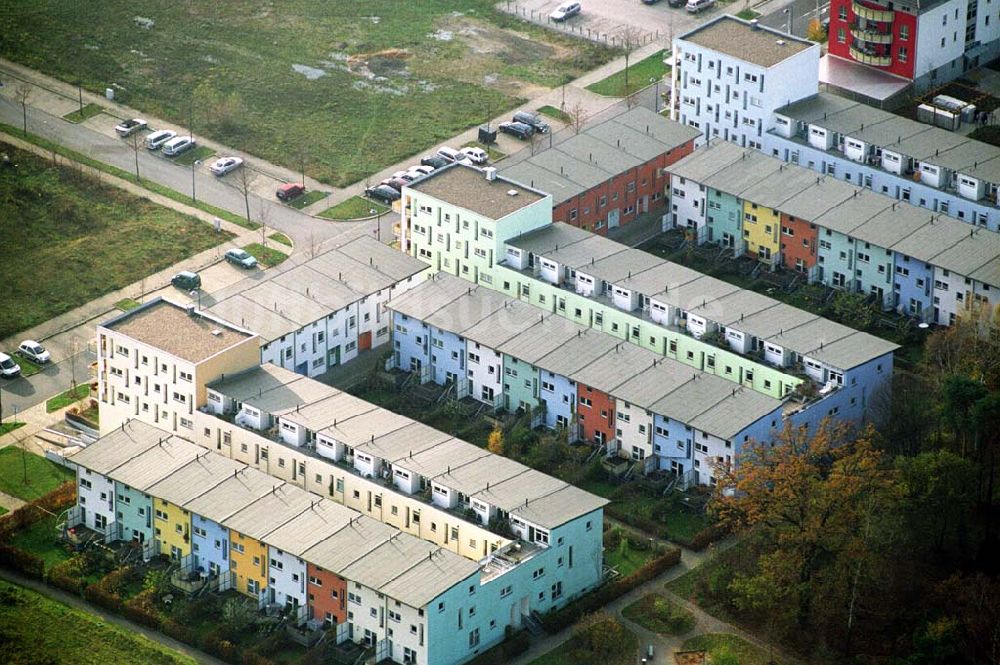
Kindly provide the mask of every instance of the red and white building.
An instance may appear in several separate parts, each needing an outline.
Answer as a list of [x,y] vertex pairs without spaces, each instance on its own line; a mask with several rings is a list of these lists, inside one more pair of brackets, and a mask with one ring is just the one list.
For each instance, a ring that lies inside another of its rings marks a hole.
[[[881,72],[893,75],[914,83],[916,88],[921,89],[948,81],[995,58],[1000,50],[996,39],[1000,36],[1000,2],[994,4],[993,0],[831,0],[829,15],[829,56],[851,63],[857,63]],[[835,68],[839,63],[827,63]]]

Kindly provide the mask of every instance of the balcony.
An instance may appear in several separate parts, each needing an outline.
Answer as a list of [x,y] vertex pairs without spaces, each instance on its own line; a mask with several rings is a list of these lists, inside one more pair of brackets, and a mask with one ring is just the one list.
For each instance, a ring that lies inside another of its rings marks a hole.
[[871,52],[867,52],[860,49],[855,45],[850,45],[849,50],[850,56],[856,61],[865,64],[874,66],[887,67],[892,65],[892,58],[888,55],[881,55]]
[[851,24],[850,31],[853,38],[858,41],[870,44],[891,44],[893,39],[891,30],[882,31],[877,29],[870,25],[862,27],[857,22]]
[[868,20],[886,23],[892,23],[894,19],[894,11],[886,8],[872,8],[860,3],[858,0],[852,0],[852,11],[857,16]]

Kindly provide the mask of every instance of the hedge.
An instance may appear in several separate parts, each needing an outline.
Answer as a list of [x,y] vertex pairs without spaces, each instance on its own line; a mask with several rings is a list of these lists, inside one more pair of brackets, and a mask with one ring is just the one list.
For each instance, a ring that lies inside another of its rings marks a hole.
[[527,651],[530,646],[530,639],[526,633],[521,631],[508,638],[471,660],[467,665],[502,665],[513,660],[518,656]]
[[51,514],[56,514],[73,505],[76,499],[76,484],[72,481],[67,481],[51,492],[28,503],[13,511],[0,520],[0,541],[8,541],[14,533],[34,524]]
[[668,536],[666,528],[663,524],[655,520],[637,515],[631,512],[624,511],[617,504],[610,504],[604,508],[605,515],[610,517],[663,540],[667,540]]
[[706,548],[710,544],[722,539],[728,535],[730,531],[718,524],[713,524],[706,527],[693,536],[690,540],[676,541],[686,548],[696,551],[700,551]]
[[680,562],[681,552],[676,548],[671,548],[661,555],[652,559],[630,575],[613,581],[557,610],[542,617],[541,623],[548,632],[557,632],[579,621],[582,617],[595,611],[646,582],[658,576],[668,569]]
[[11,569],[33,579],[43,579],[44,575],[44,561],[36,555],[14,547],[6,545],[0,545],[0,566]]

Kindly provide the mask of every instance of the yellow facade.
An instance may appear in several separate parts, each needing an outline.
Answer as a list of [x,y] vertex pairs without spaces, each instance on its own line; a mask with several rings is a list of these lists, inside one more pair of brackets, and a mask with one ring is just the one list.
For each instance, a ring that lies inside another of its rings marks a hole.
[[235,589],[256,599],[266,589],[268,580],[268,552],[267,545],[233,530],[230,530],[230,570],[235,576]]
[[178,559],[188,556],[191,552],[191,516],[189,512],[169,502],[158,498],[153,500],[155,536],[160,545],[160,553]]
[[744,201],[743,206],[743,237],[747,253],[770,265],[774,265],[779,261],[780,245],[780,213],[770,208]]

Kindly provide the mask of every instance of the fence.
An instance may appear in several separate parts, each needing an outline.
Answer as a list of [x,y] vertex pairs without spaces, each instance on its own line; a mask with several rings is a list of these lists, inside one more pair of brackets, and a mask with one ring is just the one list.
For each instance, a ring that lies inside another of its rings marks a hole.
[[632,47],[639,47],[660,39],[660,33],[658,29],[653,31],[637,30],[631,26],[620,25],[608,32],[604,32],[573,23],[552,21],[547,11],[524,6],[510,0],[499,6],[505,12],[532,22],[542,24],[549,28],[617,48],[624,47],[628,39]]

